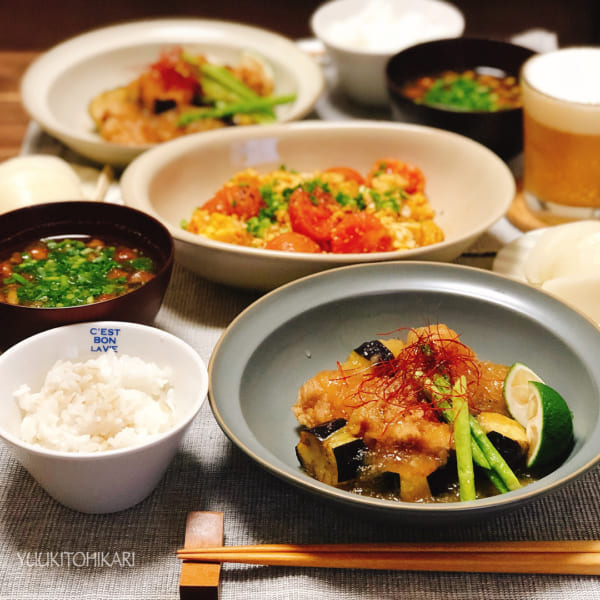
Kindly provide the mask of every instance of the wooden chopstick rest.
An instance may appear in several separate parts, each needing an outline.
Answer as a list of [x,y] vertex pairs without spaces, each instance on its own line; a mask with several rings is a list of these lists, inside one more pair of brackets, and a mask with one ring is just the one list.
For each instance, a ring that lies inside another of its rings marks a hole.
[[[179,589],[181,600],[218,600],[220,593],[220,575],[221,567],[220,563],[210,562],[193,562],[182,560]],[[224,536],[224,513],[195,511],[188,514],[185,531],[184,548],[222,547]]]

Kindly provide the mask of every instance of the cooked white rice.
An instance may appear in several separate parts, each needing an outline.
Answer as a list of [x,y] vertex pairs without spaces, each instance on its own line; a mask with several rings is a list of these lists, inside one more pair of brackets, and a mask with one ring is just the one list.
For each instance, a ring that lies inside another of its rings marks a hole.
[[83,362],[57,361],[49,371],[39,392],[32,392],[29,386],[24,383],[13,395],[24,415],[19,433],[24,441],[51,449],[70,452],[96,452],[138,445],[171,427],[174,422],[174,391],[170,380],[171,368],[163,368],[139,358],[111,352]]

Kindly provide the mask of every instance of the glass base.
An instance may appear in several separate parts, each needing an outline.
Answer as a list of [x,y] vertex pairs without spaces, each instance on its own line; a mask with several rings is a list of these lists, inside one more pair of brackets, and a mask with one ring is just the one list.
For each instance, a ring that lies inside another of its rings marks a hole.
[[539,219],[549,224],[556,224],[582,220],[593,220],[600,219],[600,207],[585,207],[567,206],[540,200],[530,193],[524,192],[525,203],[528,209]]

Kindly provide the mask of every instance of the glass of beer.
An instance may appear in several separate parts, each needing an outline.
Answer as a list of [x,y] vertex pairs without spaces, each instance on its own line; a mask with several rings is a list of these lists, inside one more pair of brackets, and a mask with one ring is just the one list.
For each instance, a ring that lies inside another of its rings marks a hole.
[[600,218],[600,47],[574,47],[536,55],[526,61],[521,72],[524,125],[524,194],[527,207],[542,221],[551,224],[580,219]]

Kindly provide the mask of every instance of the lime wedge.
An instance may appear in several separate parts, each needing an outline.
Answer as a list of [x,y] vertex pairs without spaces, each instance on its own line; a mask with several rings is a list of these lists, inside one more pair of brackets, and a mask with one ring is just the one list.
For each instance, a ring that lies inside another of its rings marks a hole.
[[524,364],[517,362],[509,369],[504,382],[503,395],[511,416],[523,426],[526,430],[529,447],[527,458],[527,467],[534,467],[547,465],[559,459],[568,449],[572,443],[573,437],[572,415],[565,401],[557,391],[545,384],[539,376]]
[[522,363],[516,362],[510,368],[505,378],[503,390],[503,395],[508,409],[512,417],[523,426],[527,427],[530,392],[528,385],[529,381],[535,381],[542,382],[542,379],[528,367]]
[[573,441],[573,430],[572,415],[563,397],[554,389],[539,381],[529,381],[529,413],[526,428],[529,445],[527,460],[527,467],[536,467],[550,464],[561,458],[569,449]]

